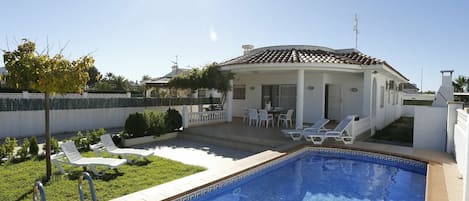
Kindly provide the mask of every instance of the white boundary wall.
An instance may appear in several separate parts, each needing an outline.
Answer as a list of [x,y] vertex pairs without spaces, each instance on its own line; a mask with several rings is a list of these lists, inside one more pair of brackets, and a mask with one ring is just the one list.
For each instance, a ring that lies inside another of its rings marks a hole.
[[462,174],[466,171],[467,167],[467,162],[466,158],[468,146],[469,124],[469,114],[464,111],[465,110],[459,109],[457,111],[457,122],[454,127],[454,136],[455,154],[458,167],[461,174]]
[[446,131],[447,111],[447,107],[416,106],[415,107],[414,126],[413,141],[414,139],[413,146],[414,148],[423,149],[428,149],[445,152],[446,142]]
[[[170,106],[157,106],[159,107],[136,107],[114,108],[83,109],[65,110],[50,110],[50,117],[51,133],[56,134],[56,133],[73,132],[80,130],[86,130],[104,128],[124,127],[125,121],[128,115],[132,113],[148,110],[166,111]],[[39,136],[44,134],[45,127],[44,110],[38,110],[36,111],[16,111],[0,112],[0,138],[11,137]],[[182,106],[172,106],[170,107],[178,110],[182,115]],[[193,111],[198,111],[198,106],[196,105],[189,109]]]

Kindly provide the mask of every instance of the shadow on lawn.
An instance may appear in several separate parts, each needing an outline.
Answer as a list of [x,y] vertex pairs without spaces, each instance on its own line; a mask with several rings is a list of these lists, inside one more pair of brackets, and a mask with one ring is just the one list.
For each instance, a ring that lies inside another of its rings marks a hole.
[[20,198],[19,196],[15,201],[20,201],[24,200],[27,196],[33,193],[33,189],[31,188],[32,189],[26,192],[21,195],[20,194]]

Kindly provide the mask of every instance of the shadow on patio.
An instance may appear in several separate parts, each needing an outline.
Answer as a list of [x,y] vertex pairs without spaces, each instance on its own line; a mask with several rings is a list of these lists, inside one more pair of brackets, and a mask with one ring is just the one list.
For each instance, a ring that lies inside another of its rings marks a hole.
[[281,128],[276,127],[272,128],[249,126],[246,122],[242,122],[241,118],[233,118],[233,123],[222,123],[206,125],[188,128],[182,133],[182,137],[195,140],[202,141],[209,143],[232,147],[256,152],[268,149],[273,149],[280,148],[284,146],[292,146],[300,144],[302,142],[293,142],[291,139],[285,138],[281,132]]

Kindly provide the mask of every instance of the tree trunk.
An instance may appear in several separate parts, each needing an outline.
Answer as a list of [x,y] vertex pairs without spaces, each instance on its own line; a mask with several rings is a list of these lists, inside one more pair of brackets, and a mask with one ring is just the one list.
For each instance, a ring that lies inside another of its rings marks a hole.
[[46,176],[47,174],[46,180],[49,181],[51,176],[52,171],[51,168],[51,142],[50,123],[50,117],[49,113],[50,111],[50,107],[49,103],[50,99],[49,97],[50,95],[47,91],[44,95],[44,101],[45,121],[45,133],[46,153]]

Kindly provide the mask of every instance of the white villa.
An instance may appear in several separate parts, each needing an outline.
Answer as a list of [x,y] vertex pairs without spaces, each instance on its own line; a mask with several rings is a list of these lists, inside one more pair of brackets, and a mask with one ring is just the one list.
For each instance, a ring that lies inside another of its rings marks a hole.
[[325,47],[301,45],[275,46],[252,49],[253,45],[244,45],[244,54],[240,56],[221,63],[221,69],[235,73],[235,77],[233,81],[233,93],[228,95],[227,106],[228,121],[233,117],[242,117],[246,108],[264,108],[266,103],[271,103],[272,107],[281,107],[287,109],[294,109],[296,114],[296,127],[302,127],[304,123],[311,123],[320,118],[326,118],[332,120],[340,120],[346,116],[353,114],[357,115],[362,119],[369,119],[367,127],[372,131],[383,128],[401,116],[402,94],[400,84],[408,83],[408,79],[386,62],[366,55],[355,49],[333,49]]

